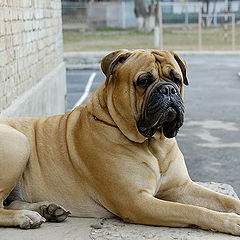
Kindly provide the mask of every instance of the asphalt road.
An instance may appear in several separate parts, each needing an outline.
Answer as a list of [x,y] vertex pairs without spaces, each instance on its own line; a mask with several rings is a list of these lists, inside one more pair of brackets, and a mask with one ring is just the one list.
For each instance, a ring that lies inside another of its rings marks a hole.
[[[240,57],[236,55],[235,56],[225,55],[189,55],[182,57],[186,60],[188,67],[188,77],[190,85],[185,88],[185,107],[186,111],[185,118],[185,122],[177,137],[180,148],[184,154],[187,167],[191,178],[195,181],[207,182],[211,181],[223,183],[227,183],[233,186],[239,197],[240,195],[240,97],[240,78],[236,75],[240,70]],[[68,110],[70,111],[74,105],[83,95],[85,91],[87,83],[94,71],[96,75],[89,90],[89,94],[96,89],[104,80],[104,76],[102,72],[97,70],[68,70],[67,75],[68,99]],[[85,103],[86,99],[81,102]]]
[[104,81],[104,74],[99,70],[68,70],[67,73],[67,109],[69,112],[83,95],[85,91],[85,89],[89,79],[95,71],[96,75],[89,90],[89,94],[81,104],[85,104],[90,94],[100,86]]

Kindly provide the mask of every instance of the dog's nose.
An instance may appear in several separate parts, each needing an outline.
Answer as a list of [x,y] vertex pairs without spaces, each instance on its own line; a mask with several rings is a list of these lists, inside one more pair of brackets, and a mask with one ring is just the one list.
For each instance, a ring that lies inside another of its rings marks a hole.
[[163,84],[159,87],[159,91],[161,94],[168,95],[172,95],[176,94],[176,90],[174,86],[170,84]]

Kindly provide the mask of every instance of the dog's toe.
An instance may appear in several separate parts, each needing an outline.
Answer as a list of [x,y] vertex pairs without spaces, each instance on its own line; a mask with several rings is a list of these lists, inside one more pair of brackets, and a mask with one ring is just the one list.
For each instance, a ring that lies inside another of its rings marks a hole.
[[45,205],[41,206],[40,209],[41,214],[47,221],[56,222],[61,222],[63,221],[71,214],[70,211],[67,211],[62,207],[52,203],[48,205],[49,206]]

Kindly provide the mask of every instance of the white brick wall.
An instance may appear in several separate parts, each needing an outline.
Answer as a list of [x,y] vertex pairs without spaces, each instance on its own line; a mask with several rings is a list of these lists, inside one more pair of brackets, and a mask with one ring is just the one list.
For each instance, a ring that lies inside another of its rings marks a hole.
[[61,0],[0,0],[0,111],[1,111],[10,106],[14,100],[41,81],[41,79],[49,73],[62,62],[62,36],[61,13]]

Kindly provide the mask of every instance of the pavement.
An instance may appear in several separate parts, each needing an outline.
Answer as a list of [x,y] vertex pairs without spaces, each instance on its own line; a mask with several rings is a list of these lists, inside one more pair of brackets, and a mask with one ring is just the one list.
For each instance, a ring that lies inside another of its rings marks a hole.
[[185,157],[186,164],[193,180],[198,181],[210,181],[226,183],[232,185],[237,194],[240,194],[240,123],[240,79],[237,74],[240,69],[240,55],[183,55],[184,58],[188,64],[188,76],[190,84],[185,90],[185,122],[178,136],[178,143]]

